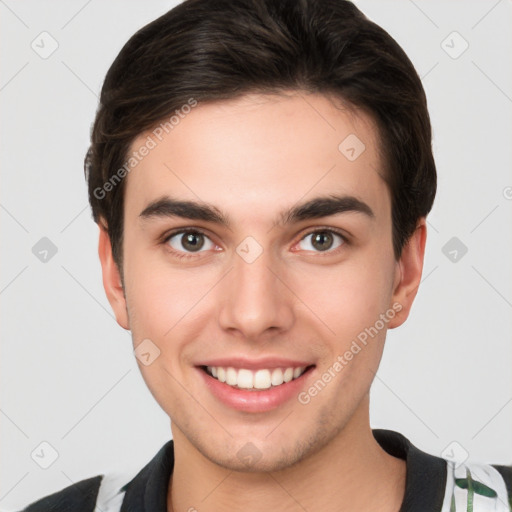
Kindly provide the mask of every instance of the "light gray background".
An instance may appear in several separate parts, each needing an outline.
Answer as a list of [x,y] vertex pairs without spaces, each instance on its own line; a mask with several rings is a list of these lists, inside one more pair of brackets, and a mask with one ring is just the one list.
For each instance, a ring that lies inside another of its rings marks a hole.
[[[169,1],[30,1],[0,0],[1,62],[0,82],[2,179],[0,217],[2,231],[0,293],[2,313],[0,509],[9,511],[79,480],[118,468],[134,473],[145,464],[170,436],[169,421],[145,387],[132,353],[130,335],[116,325],[103,291],[96,249],[98,231],[88,208],[82,163],[103,77],[124,42],[139,28],[176,4]],[[372,392],[372,426],[399,430],[421,448],[436,455],[468,452],[472,460],[512,464],[512,227],[512,71],[510,56],[512,45],[511,1],[358,1],[358,6],[399,41],[417,68],[426,89],[434,131],[434,146],[439,176],[439,190],[430,219],[423,281],[410,318],[404,326],[388,334],[387,348]],[[46,440],[60,455],[48,469],[42,469],[30,456]],[[44,264],[31,251],[41,237],[48,237],[59,251]],[[469,250],[454,262],[441,251],[450,238],[457,237]],[[43,30],[59,43],[56,51],[44,60],[30,45],[49,51],[51,41]],[[457,31],[470,47],[456,59],[465,41],[451,32]]]

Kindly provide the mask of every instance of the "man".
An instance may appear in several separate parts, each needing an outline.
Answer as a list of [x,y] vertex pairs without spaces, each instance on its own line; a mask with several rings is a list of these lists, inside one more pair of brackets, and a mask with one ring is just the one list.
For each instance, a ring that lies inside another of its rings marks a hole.
[[424,90],[413,66],[396,42],[349,2],[304,0],[188,0],[136,33],[125,46],[107,73],[85,163],[93,215],[100,228],[99,247],[104,287],[118,323],[130,331],[142,375],[155,399],[170,417],[172,438],[134,479],[113,486],[103,474],[83,481],[30,505],[26,510],[249,511],[395,511],[508,510],[512,487],[511,467],[471,464],[458,466],[419,450],[398,432],[370,429],[369,391],[381,358],[387,331],[406,321],[421,279],[426,238],[426,220],[436,193],[436,172],[431,147],[431,131]]

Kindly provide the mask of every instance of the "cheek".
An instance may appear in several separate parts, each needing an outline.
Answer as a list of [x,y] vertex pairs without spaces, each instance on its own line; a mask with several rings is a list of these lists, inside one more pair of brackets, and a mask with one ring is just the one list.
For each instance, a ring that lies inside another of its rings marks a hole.
[[[323,323],[326,336],[333,335],[338,339],[347,340],[373,324],[389,307],[393,283],[392,246],[380,240],[362,250],[353,251],[344,261],[329,265],[301,264],[282,269],[283,278],[298,297],[296,321],[301,325],[307,317],[321,328]],[[126,235],[125,266],[126,290],[131,329],[135,345],[147,337],[165,344],[187,325],[187,329],[196,324],[194,318],[199,319],[199,324],[204,323],[206,314],[215,314],[216,308],[209,302],[223,287],[218,285],[220,270],[195,268],[181,269],[170,267],[162,257],[138,246]],[[297,299],[283,297],[292,308]],[[216,319],[209,318],[214,324]]]
[[170,272],[155,265],[136,267],[132,265],[130,281],[127,285],[127,303],[134,349],[145,340],[150,340],[158,349],[158,356],[149,364],[138,363],[143,378],[149,390],[164,411],[172,411],[179,407],[180,397],[184,394],[178,382],[184,382],[183,368],[189,341],[198,337],[200,322],[195,321],[199,304],[194,307],[205,293],[197,280],[183,273]]
[[194,315],[194,305],[198,303],[208,289],[207,283],[204,283],[196,277],[182,273],[174,273],[153,267],[151,270],[140,271],[137,278],[136,274],[127,287],[128,306],[131,329],[135,337],[152,337],[163,342],[168,338],[172,337],[173,331],[178,330],[181,322],[189,322]]
[[198,290],[190,285],[191,276],[184,273],[173,272],[165,263],[158,251],[151,250],[136,243],[131,233],[126,233],[125,242],[124,272],[128,313],[134,345],[138,344],[142,339],[149,338],[160,345],[172,331],[173,327],[186,313],[193,303],[194,297],[198,294]]
[[383,261],[372,257],[365,259],[361,258],[342,263],[337,267],[313,267],[297,281],[297,294],[308,308],[325,324],[329,331],[339,339],[345,340],[356,335],[362,330],[374,324],[381,313],[385,313],[389,306],[392,290],[393,277],[388,265],[383,265]]

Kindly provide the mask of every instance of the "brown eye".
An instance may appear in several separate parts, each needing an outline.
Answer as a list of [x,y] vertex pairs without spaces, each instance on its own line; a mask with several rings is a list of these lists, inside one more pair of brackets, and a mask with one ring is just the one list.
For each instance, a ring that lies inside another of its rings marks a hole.
[[183,231],[170,236],[168,240],[169,245],[175,250],[179,252],[200,252],[203,248],[210,249],[214,246],[212,241],[202,233],[195,231]]
[[301,248],[306,251],[325,252],[337,248],[346,242],[341,235],[329,230],[322,230],[313,232],[305,236],[301,241],[305,245]]

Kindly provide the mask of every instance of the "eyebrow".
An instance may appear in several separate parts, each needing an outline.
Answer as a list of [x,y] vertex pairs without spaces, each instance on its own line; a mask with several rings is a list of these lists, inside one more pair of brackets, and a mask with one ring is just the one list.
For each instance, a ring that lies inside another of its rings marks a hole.
[[[371,219],[375,219],[375,214],[368,204],[352,196],[345,196],[330,195],[315,198],[303,203],[296,205],[280,213],[273,225],[288,225],[302,221],[320,218],[343,213],[360,213]],[[215,206],[207,203],[185,200],[180,200],[165,196],[150,203],[139,215],[140,219],[147,220],[155,218],[177,217],[215,223],[230,228],[231,224],[229,217]]]

